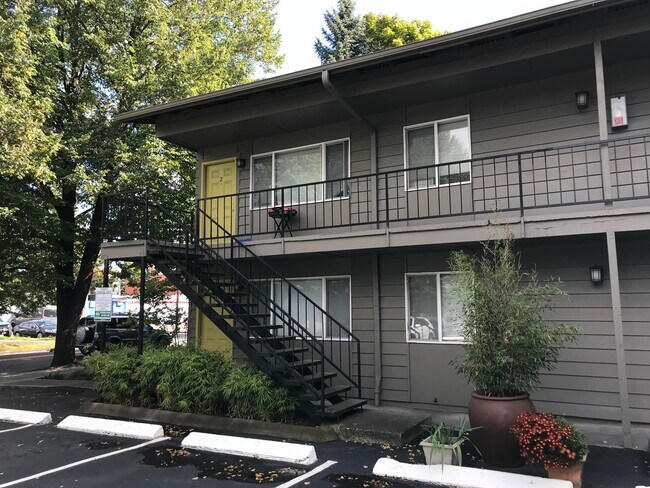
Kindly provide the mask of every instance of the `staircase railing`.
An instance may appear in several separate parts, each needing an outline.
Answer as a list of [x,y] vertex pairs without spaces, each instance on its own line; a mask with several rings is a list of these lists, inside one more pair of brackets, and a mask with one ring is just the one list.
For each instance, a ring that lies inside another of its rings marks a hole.
[[[193,223],[191,214],[173,212],[153,201],[146,192],[134,192],[109,195],[103,199],[105,220],[103,226],[105,240],[145,240],[150,245],[155,245],[174,265],[177,271],[188,284],[202,286],[205,299],[209,299],[222,316],[227,316],[233,325],[243,327],[247,344],[266,357],[279,374],[297,381],[301,389],[311,393],[314,400],[319,401],[321,411],[326,408],[326,366],[338,373],[361,396],[361,371],[360,340],[344,325],[329,314],[314,299],[316,290],[303,288],[288,280],[266,261],[254,253],[203,209],[197,207]],[[332,290],[321,290],[320,295],[327,297]],[[353,361],[356,353],[356,369]]]

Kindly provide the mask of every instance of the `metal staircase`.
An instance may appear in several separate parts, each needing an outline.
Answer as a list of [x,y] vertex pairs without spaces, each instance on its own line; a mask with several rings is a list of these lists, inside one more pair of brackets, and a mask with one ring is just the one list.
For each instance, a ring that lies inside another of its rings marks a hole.
[[103,241],[122,241],[145,240],[147,257],[215,326],[219,328],[250,361],[293,394],[303,411],[314,419],[337,418],[364,405],[366,401],[361,399],[360,342],[358,338],[264,260],[226,230],[205,211],[197,206],[195,215],[170,211],[150,198],[145,191],[107,195],[102,201],[104,208]]

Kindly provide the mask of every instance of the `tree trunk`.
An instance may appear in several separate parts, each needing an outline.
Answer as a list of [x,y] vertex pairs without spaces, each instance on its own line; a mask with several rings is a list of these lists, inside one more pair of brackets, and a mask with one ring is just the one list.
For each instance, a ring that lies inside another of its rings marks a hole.
[[74,243],[75,229],[65,233],[65,229],[75,228],[74,207],[62,206],[57,209],[61,224],[62,233],[59,239],[59,248],[63,258],[55,267],[57,275],[56,285],[57,289],[56,297],[57,301],[57,332],[53,359],[50,367],[57,367],[73,364],[75,360],[75,347],[77,327],[82,313],[92,280],[93,269],[99,254],[101,242],[100,227],[102,215],[102,209],[98,198],[92,211],[88,238],[85,243],[76,281],[74,275]]

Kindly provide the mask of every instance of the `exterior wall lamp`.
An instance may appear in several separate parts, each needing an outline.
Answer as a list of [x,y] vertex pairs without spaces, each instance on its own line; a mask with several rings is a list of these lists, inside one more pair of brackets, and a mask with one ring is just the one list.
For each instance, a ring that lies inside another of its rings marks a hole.
[[237,157],[236,160],[236,167],[241,169],[246,167],[246,160],[245,158]]
[[591,282],[595,284],[601,284],[603,279],[603,268],[599,266],[592,266],[590,269],[590,274]]
[[580,109],[584,109],[588,107],[589,92],[587,91],[579,91],[575,93],[576,99],[577,108]]

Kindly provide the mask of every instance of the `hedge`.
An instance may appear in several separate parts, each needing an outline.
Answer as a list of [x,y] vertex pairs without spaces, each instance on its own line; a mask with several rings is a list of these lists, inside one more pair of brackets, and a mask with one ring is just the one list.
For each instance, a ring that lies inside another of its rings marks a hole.
[[93,376],[101,399],[109,403],[156,408],[173,411],[217,415],[227,415],[235,417],[268,421],[283,421],[292,417],[296,409],[296,402],[287,390],[276,386],[268,376],[247,362],[230,360],[218,353],[190,347],[147,348],[139,358],[134,347],[111,347],[105,354],[95,352],[84,359],[83,365]]

